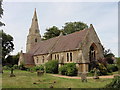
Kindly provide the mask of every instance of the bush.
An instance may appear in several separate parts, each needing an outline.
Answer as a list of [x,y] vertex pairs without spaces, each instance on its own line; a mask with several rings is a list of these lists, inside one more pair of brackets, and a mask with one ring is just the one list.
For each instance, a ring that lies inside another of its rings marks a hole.
[[27,68],[23,65],[25,64],[22,64],[18,66],[18,69],[23,70],[27,70]]
[[59,68],[59,72],[63,75],[72,76],[78,75],[77,74],[76,64],[74,63],[69,63],[65,65],[64,65]]
[[45,65],[46,74],[47,73],[58,73],[58,61],[56,60],[51,60],[53,61],[48,61]]
[[73,76],[77,75],[77,73],[76,64],[74,63],[68,63],[67,66],[67,75],[69,76]]
[[110,72],[114,72],[119,70],[118,69],[116,65],[114,64],[109,64],[108,63],[107,68]]
[[67,65],[64,65],[60,67],[59,70],[60,74],[65,75],[67,75]]
[[12,69],[8,66],[3,66],[3,70],[10,70]]
[[19,65],[15,65],[14,64],[13,69],[19,69],[18,66]]
[[120,76],[115,76],[113,80],[110,84],[106,85],[106,88],[120,88]]
[[107,69],[102,63],[98,63],[99,66],[98,67],[99,71],[98,75],[107,75],[108,74],[108,70]]

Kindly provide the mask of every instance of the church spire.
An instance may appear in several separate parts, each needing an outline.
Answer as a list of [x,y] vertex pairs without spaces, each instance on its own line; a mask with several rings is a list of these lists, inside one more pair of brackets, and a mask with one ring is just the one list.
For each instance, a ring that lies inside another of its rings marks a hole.
[[27,52],[29,52],[34,45],[41,41],[41,36],[39,32],[39,28],[37,14],[36,9],[35,7],[34,15],[33,15],[31,27],[30,27],[28,36],[27,37],[26,51]]
[[32,20],[32,22],[29,33],[31,34],[32,32],[32,34],[38,32],[39,34],[39,28],[37,16],[36,9],[36,7],[34,13]]

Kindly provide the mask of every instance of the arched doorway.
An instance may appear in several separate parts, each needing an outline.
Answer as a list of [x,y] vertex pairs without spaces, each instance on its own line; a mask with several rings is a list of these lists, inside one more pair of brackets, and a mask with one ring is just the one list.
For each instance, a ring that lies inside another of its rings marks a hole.
[[97,59],[97,54],[98,52],[97,47],[94,43],[90,46],[89,51],[89,58],[90,62],[89,67],[89,71],[93,69]]

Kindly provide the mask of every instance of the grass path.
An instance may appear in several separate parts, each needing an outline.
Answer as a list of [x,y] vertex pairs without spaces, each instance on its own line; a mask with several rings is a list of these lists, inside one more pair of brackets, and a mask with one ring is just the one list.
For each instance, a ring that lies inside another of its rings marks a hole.
[[87,83],[82,83],[80,79],[73,79],[69,78],[57,77],[53,76],[50,74],[45,74],[41,77],[38,77],[36,73],[37,72],[30,73],[32,72],[25,71],[15,70],[14,73],[16,76],[17,77],[10,77],[9,74],[10,76],[10,71],[4,71],[3,75],[2,76],[2,87],[5,88],[49,88],[52,84],[54,88],[101,88],[105,86],[105,85],[110,83],[112,80],[111,78],[105,79],[103,78],[102,80],[102,78],[98,80],[90,79],[89,78]]

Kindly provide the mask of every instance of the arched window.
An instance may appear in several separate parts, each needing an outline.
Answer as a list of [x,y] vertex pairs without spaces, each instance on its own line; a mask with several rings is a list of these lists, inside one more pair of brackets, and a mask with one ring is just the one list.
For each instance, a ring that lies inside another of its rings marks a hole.
[[69,53],[67,53],[67,62],[69,62]]
[[57,58],[59,61],[59,54],[57,54]]
[[36,37],[35,42],[37,42],[37,38]]
[[56,59],[56,53],[55,55],[55,61]]
[[38,63],[38,58],[37,56],[36,63]]
[[72,53],[70,53],[70,60],[72,63]]
[[42,56],[42,63],[44,63],[44,56]]

